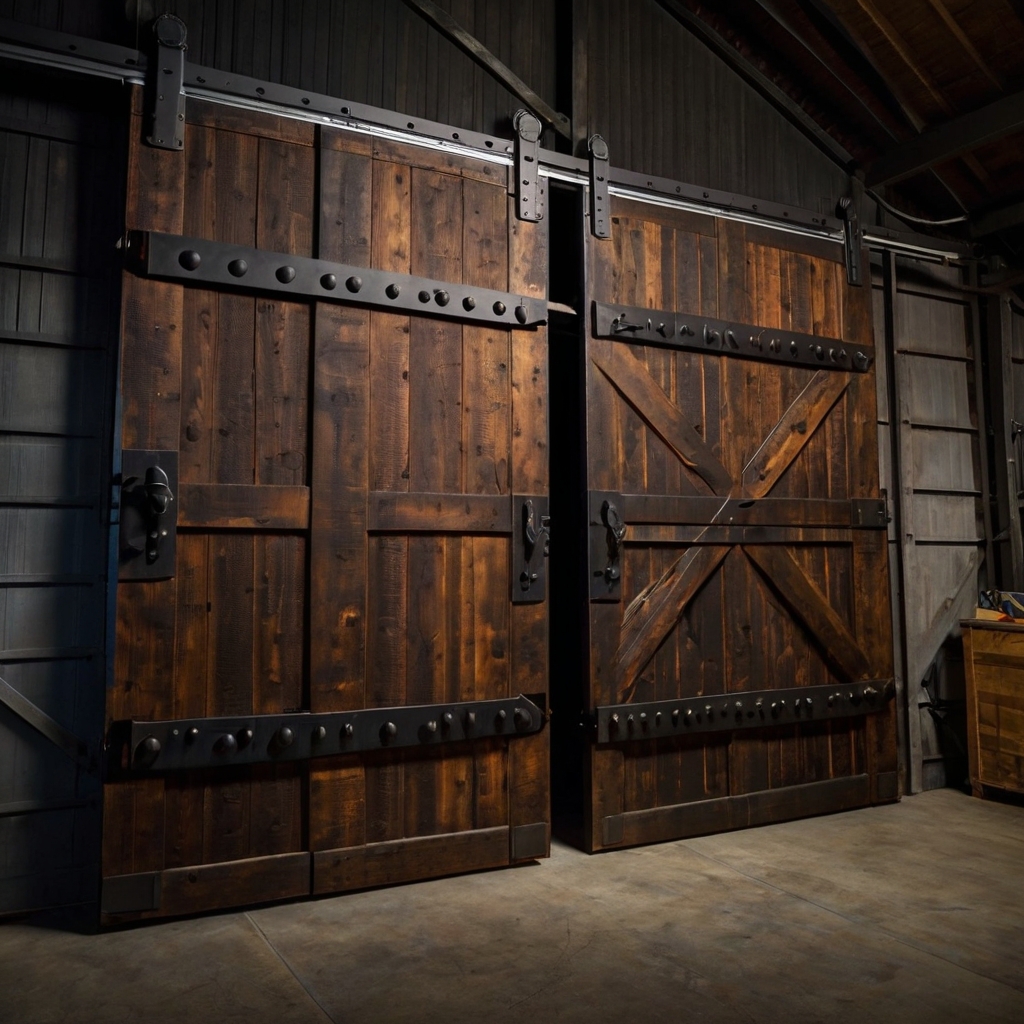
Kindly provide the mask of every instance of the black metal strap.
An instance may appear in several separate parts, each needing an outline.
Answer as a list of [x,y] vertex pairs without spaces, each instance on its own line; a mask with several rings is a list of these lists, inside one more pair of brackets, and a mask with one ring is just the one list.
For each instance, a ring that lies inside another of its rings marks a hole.
[[883,710],[896,694],[893,679],[864,680],[840,686],[834,684],[781,689],[726,693],[672,700],[625,704],[597,707],[594,718],[597,744],[617,743],[702,733],[783,726],[864,715]]
[[611,217],[609,187],[609,150],[606,141],[599,135],[594,134],[588,141],[589,156],[591,233],[595,238],[606,239],[611,238]]
[[841,218],[844,232],[844,250],[848,284],[855,286],[860,286],[862,282],[861,269],[861,255],[862,239],[859,218],[855,201],[850,197],[843,197],[837,202],[836,215]]
[[518,110],[513,122],[516,133],[514,159],[516,214],[519,220],[538,222],[543,219],[546,205],[546,190],[540,178],[538,155],[542,127],[539,119],[527,110]]
[[515,328],[532,327],[547,323],[546,301],[523,295],[349,265],[194,238],[148,231],[131,231],[127,239],[126,254],[129,265],[140,275],[211,286],[227,287],[237,291],[266,292],[321,301],[352,303],[380,309]]
[[114,723],[110,732],[111,770],[145,773],[280,761],[299,761],[320,757],[412,747],[431,747],[498,736],[511,737],[536,733],[544,726],[545,714],[535,701],[522,695],[514,698],[429,705],[392,707],[319,714],[300,712],[271,715],[184,719],[151,722],[130,720]]
[[156,19],[153,29],[157,45],[156,59],[149,65],[147,88],[150,92],[149,131],[145,140],[153,147],[180,151],[184,146],[185,112],[185,96],[183,88],[187,31],[184,21],[166,12]]
[[657,345],[742,358],[850,372],[867,372],[875,358],[872,346],[847,343],[840,340],[773,328],[720,320],[692,313],[648,309],[615,305],[594,301],[593,306],[593,332],[595,337]]
[[87,745],[77,737],[44,712],[5,680],[0,677],[0,702],[58,748],[85,771],[91,773],[96,773],[97,767],[96,759],[91,755]]

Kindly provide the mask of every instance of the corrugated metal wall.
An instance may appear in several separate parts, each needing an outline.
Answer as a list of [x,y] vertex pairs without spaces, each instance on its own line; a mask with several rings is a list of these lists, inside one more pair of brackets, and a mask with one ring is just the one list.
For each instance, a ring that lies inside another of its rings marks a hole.
[[[106,503],[113,404],[112,369],[118,325],[119,281],[115,244],[122,229],[120,118],[115,115],[119,86],[51,78],[8,65],[0,70],[0,295],[0,674],[12,687],[96,750],[102,737],[107,555]],[[95,899],[98,856],[98,782],[5,707],[0,707],[0,911]]]

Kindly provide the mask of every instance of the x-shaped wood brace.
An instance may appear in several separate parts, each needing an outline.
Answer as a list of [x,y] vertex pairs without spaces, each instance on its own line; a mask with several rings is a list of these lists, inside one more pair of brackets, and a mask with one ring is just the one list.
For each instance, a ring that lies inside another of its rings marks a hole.
[[[594,345],[591,360],[621,396],[686,466],[699,475],[723,501],[731,497],[759,499],[767,495],[819,427],[851,382],[850,374],[832,370],[818,370],[744,467],[738,486],[698,432],[688,422],[628,346],[613,342]],[[693,545],[662,575],[634,599],[624,614],[617,654],[617,686],[624,701],[640,674],[678,622],[691,599],[727,556],[733,545]],[[849,629],[791,553],[779,545],[741,545],[743,551],[827,653],[835,671],[848,682],[865,678],[871,673],[868,658]]]

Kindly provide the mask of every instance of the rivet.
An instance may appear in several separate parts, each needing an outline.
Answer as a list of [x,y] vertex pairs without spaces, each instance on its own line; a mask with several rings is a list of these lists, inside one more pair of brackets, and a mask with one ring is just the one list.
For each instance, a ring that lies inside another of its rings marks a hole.
[[354,734],[354,727],[352,723],[346,723],[342,729],[342,733],[345,738],[351,738]]
[[706,714],[710,717],[712,713],[712,705],[706,704],[704,709]]
[[814,351],[815,356],[820,360],[822,360],[824,356],[824,350],[822,345],[816,345]]
[[243,259],[239,258],[231,261],[228,265],[228,270],[231,275],[238,278],[244,277],[248,270],[248,263]]
[[289,726],[282,726],[277,732],[275,738],[278,746],[283,748],[291,745],[294,740],[294,732]]
[[440,306],[446,306],[450,300],[450,295],[446,290],[440,289],[435,291],[435,301]]
[[231,754],[237,751],[238,747],[238,743],[236,737],[230,733],[226,733],[219,738],[214,746],[214,752],[221,755]]
[[794,707],[796,708],[800,708],[802,704],[802,702],[801,698],[796,698],[794,702]]
[[737,712],[742,712],[743,706],[743,701],[737,700],[734,705]]
[[521,324],[525,324],[528,317],[528,309],[523,305],[517,305],[514,312],[516,320]]
[[420,302],[424,303],[429,302],[431,297],[430,292],[424,289],[418,293],[418,298]]
[[793,339],[790,343],[790,351],[793,356],[796,356],[798,353],[798,343]]
[[506,310],[505,304],[499,300],[493,304],[493,311],[495,314],[500,316],[505,314]]
[[443,713],[442,720],[445,728],[451,727],[454,722],[454,717],[451,711]]
[[627,717],[627,727],[632,729],[634,725],[634,716],[630,713]]
[[295,277],[295,270],[293,267],[285,265],[278,268],[275,275],[279,282],[285,284],[291,283]]
[[612,713],[609,719],[609,729],[617,729],[619,725],[620,721],[620,716],[616,713]]
[[137,760],[152,762],[159,754],[161,750],[161,745],[156,736],[150,735],[142,740],[136,749],[135,755]]
[[532,724],[532,717],[529,711],[525,708],[517,707],[514,711],[514,721],[516,728],[522,731],[528,729]]
[[438,724],[436,720],[430,720],[425,723],[425,729],[428,734],[435,734],[438,729]]
[[809,708],[811,707],[813,702],[812,698],[808,697],[806,698],[805,699],[805,705]]
[[465,727],[467,731],[472,729],[476,723],[476,712],[470,711],[465,714]]
[[201,258],[199,253],[194,250],[184,250],[179,254],[178,262],[182,268],[191,271],[197,270],[201,263]]
[[239,748],[243,748],[253,741],[254,733],[252,729],[247,728],[239,731],[236,736]]
[[355,293],[360,291],[363,283],[361,278],[355,275],[352,275],[346,281],[346,286],[349,291]]
[[684,716],[684,721],[687,726],[691,725],[693,718],[693,714],[692,709],[686,709]]
[[474,309],[476,305],[476,301],[474,297],[470,296],[465,296],[462,303],[465,310],[470,311]]
[[381,742],[386,744],[389,740],[394,738],[397,734],[397,727],[394,722],[388,721],[381,727],[380,734]]
[[334,290],[337,285],[337,279],[335,275],[330,273],[328,273],[321,276],[320,281],[321,286],[326,290]]
[[200,735],[199,727],[193,726],[186,730],[185,736],[186,742],[194,742]]
[[677,724],[680,716],[680,712],[679,709],[674,709],[672,712],[672,718],[673,724]]
[[830,347],[829,352],[829,357],[830,361],[835,362],[837,361],[836,351],[834,347]]
[[723,716],[727,714],[729,709],[728,702],[724,702],[721,706],[721,712]]
[[655,714],[655,725],[660,725],[661,720],[662,716],[660,712],[659,712]]
[[645,724],[647,720],[647,715],[645,712],[641,712],[639,715],[640,722]]
[[854,362],[858,369],[865,370],[869,363],[868,357],[861,351],[857,351],[854,357]]
[[394,283],[390,283],[385,289],[386,296],[392,300],[397,299],[400,293],[400,287]]
[[323,741],[327,735],[327,731],[325,727],[321,725],[316,728],[313,733],[313,737],[314,741]]

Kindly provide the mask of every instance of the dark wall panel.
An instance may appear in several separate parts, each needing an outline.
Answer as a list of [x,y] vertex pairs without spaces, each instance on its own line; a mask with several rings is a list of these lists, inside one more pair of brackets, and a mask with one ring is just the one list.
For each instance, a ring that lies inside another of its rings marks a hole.
[[[129,3],[138,18],[124,16],[125,5],[111,0],[27,3],[22,0],[0,0],[0,16],[142,48],[150,45],[145,23],[154,13],[169,12],[181,17],[189,28],[189,61],[480,131],[509,133],[507,119],[522,104],[400,0],[164,0]],[[437,0],[439,4],[551,105],[555,103],[555,0]]]
[[830,213],[837,197],[847,193],[846,175],[782,115],[653,0],[588,0],[578,4],[574,34],[585,36],[587,47],[586,93],[575,98],[576,115],[585,114],[587,135],[598,132],[607,139],[614,165]]

